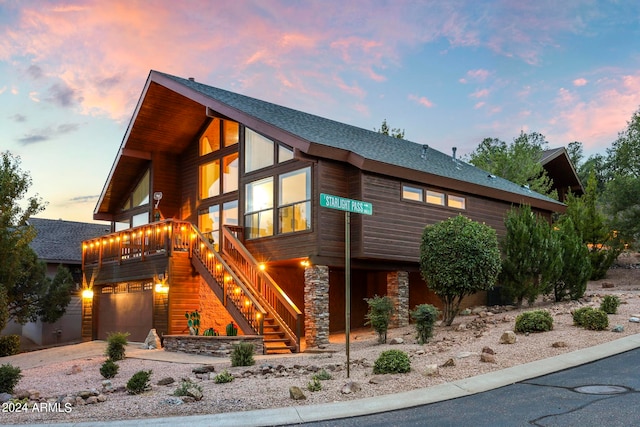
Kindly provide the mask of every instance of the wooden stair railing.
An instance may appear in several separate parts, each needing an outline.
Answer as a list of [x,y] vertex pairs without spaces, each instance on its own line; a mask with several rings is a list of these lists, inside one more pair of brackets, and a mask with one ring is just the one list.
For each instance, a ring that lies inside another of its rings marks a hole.
[[243,333],[263,335],[263,325],[268,313],[256,298],[251,290],[246,284],[223,259],[219,252],[217,252],[209,241],[195,226],[191,225],[191,249],[192,263],[198,272],[206,281],[236,322]]
[[238,227],[222,226],[222,252],[229,264],[239,276],[244,277],[264,302],[264,306],[269,308],[269,317],[281,327],[283,331],[277,331],[278,335],[284,333],[284,337],[280,339],[275,338],[274,341],[290,341],[293,352],[299,352],[302,329],[302,313],[288,296],[277,284],[269,274],[261,269],[260,265],[235,234],[242,230]]

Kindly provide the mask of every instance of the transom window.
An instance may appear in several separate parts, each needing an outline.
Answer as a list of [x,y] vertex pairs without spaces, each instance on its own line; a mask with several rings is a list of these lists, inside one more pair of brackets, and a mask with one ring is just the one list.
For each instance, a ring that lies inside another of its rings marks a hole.
[[423,190],[420,188],[413,187],[405,185],[403,185],[402,196],[403,199],[419,201],[422,202],[423,200]]
[[274,142],[246,127],[245,134],[245,172],[250,172],[270,166],[274,165]]
[[238,143],[239,139],[239,124],[236,122],[214,118],[209,124],[206,129],[202,134],[199,141],[199,152],[201,156],[220,150],[221,146],[221,141],[224,141],[224,147],[228,147]]
[[466,198],[462,196],[450,194],[444,192],[407,185],[402,185],[402,199],[407,200],[421,202],[425,201],[428,204],[451,207],[457,209],[466,209]]

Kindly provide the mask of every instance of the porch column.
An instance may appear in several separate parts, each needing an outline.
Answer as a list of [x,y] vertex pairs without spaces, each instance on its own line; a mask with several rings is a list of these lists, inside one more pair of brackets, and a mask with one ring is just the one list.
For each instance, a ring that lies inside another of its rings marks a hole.
[[393,301],[394,312],[390,324],[391,329],[409,325],[409,276],[407,271],[395,271],[387,274],[387,296]]
[[328,266],[313,265],[305,268],[304,277],[304,299],[305,329],[305,338],[307,347],[321,347],[329,344],[329,270]]

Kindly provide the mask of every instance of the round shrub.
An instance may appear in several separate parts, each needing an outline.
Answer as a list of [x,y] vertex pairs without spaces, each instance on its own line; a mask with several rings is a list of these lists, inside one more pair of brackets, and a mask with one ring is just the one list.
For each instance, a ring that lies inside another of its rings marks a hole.
[[593,309],[585,313],[582,319],[582,325],[585,329],[594,330],[604,330],[608,328],[609,324],[607,313],[602,310],[598,309]]
[[600,310],[601,310],[608,314],[616,314],[618,308],[620,304],[620,297],[613,295],[606,295],[603,300],[600,306]]
[[126,385],[126,388],[129,394],[140,394],[149,389],[150,389],[150,385],[149,380],[153,370],[146,371],[142,370],[135,373],[129,380]]
[[522,313],[516,317],[515,326],[515,331],[523,333],[532,332],[543,332],[553,330],[553,319],[548,311],[544,310],[534,310]]
[[5,393],[12,394],[14,389],[14,388],[22,377],[21,370],[19,367],[15,367],[7,363],[0,366],[0,393]]
[[233,367],[240,366],[251,366],[255,364],[254,356],[254,344],[245,342],[241,342],[233,345],[233,349],[231,355],[231,362]]
[[119,367],[112,359],[108,359],[101,365],[100,370],[100,372],[103,377],[107,379],[113,378],[118,373]]
[[20,335],[7,335],[5,336],[0,336],[0,357],[10,356],[20,353]]
[[580,326],[584,326],[584,318],[586,314],[596,309],[592,308],[594,307],[587,306],[586,307],[582,307],[573,311],[572,313],[572,317],[575,325]]
[[411,312],[411,317],[416,323],[417,340],[419,344],[425,344],[433,335],[433,329],[439,315],[439,310],[434,306],[430,304],[420,304],[415,307],[415,310]]
[[410,360],[407,354],[399,350],[387,350],[382,352],[374,364],[373,373],[376,374],[399,373],[405,373],[409,372],[411,368],[410,364]]

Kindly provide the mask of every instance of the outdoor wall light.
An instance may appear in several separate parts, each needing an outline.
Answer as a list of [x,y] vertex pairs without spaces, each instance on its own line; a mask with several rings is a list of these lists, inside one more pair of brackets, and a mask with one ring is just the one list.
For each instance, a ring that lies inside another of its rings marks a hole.
[[94,294],[93,290],[89,288],[85,288],[82,292],[82,298],[85,299],[92,299]]
[[169,286],[166,285],[162,283],[156,283],[155,286],[155,292],[158,293],[167,294],[169,291]]
[[309,260],[307,259],[303,260],[299,263],[304,267],[305,267],[305,268],[310,266],[311,264]]
[[264,271],[266,268],[266,264],[264,263],[259,263],[259,265],[258,266],[261,271]]

